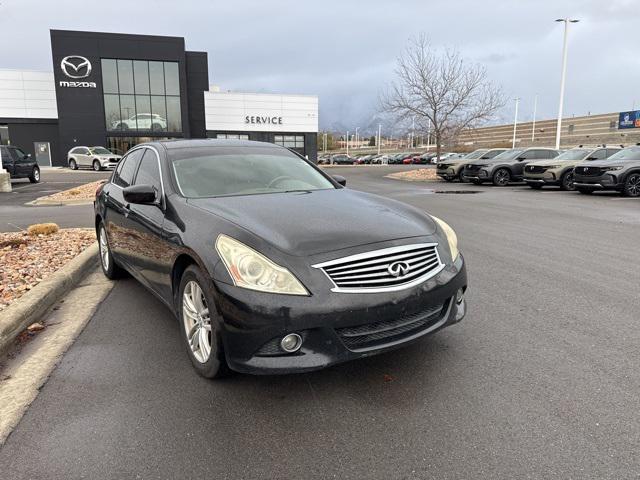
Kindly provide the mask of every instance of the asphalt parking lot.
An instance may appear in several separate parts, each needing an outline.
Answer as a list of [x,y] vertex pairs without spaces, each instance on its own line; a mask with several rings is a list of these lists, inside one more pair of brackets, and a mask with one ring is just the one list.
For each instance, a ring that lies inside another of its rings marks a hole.
[[0,193],[0,232],[17,231],[27,228],[31,224],[47,221],[55,222],[63,228],[78,226],[92,226],[93,216],[90,209],[85,206],[68,206],[63,208],[47,206],[30,206],[26,204],[35,200],[40,197],[49,195],[100,179],[107,179],[110,175],[111,171],[94,172],[90,170],[80,170],[74,171],[67,169],[48,168],[41,171],[41,182],[36,184],[30,183],[28,179],[20,179],[12,180],[12,193]]
[[640,327],[640,261],[637,256],[640,227],[640,201],[611,194],[585,196],[553,190],[534,191],[524,186],[505,187],[411,183],[384,178],[384,174],[407,167],[339,167],[330,171],[347,177],[348,187],[377,193],[418,206],[446,220],[456,231],[468,265],[469,285],[469,313],[463,322],[401,350],[309,374],[263,377],[236,375],[222,381],[208,381],[195,375],[182,345],[177,323],[166,308],[132,279],[118,282],[53,374],[0,452],[2,479],[50,478],[196,478],[237,479],[290,478],[346,479],[431,478],[640,478]]

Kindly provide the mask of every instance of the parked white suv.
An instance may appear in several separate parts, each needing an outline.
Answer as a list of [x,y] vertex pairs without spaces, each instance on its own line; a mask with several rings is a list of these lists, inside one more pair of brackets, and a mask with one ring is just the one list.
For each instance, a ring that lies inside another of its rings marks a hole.
[[99,171],[105,168],[114,168],[121,158],[121,155],[114,154],[107,149],[99,146],[93,147],[79,146],[71,149],[67,155],[68,167],[76,171],[80,167],[89,167],[96,171]]
[[143,130],[166,131],[167,127],[167,120],[158,114],[142,113],[133,116],[127,119],[120,120],[112,122],[112,128],[118,130],[125,130],[134,129]]

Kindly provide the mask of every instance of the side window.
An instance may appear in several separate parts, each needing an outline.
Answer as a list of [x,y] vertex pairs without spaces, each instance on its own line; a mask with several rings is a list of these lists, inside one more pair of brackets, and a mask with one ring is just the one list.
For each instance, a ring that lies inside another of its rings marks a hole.
[[15,161],[22,161],[25,156],[26,158],[26,155],[21,149],[14,147],[9,149]]
[[516,158],[523,158],[527,160],[534,159],[536,159],[537,158],[536,153],[537,155],[537,151],[535,150],[530,150],[523,152]]
[[147,148],[144,153],[139,165],[138,171],[136,175],[134,185],[152,185],[159,194],[161,191],[161,185],[159,165],[154,151]]
[[604,159],[607,157],[605,149],[599,149],[591,154],[590,157],[594,157],[595,160],[599,160]]
[[77,154],[84,155],[88,155],[89,153],[87,149],[85,148],[79,147],[79,149],[78,147],[74,153]]
[[112,182],[120,187],[125,188],[131,185],[140,159],[143,155],[145,149],[139,148],[128,154],[120,161],[117,169],[114,173]]
[[0,155],[4,166],[5,165],[11,163],[13,163],[13,160],[10,154],[9,155],[9,150],[5,147],[4,146],[0,146]]
[[557,151],[553,150],[548,150],[547,153],[547,158],[551,159],[556,157],[560,154]]

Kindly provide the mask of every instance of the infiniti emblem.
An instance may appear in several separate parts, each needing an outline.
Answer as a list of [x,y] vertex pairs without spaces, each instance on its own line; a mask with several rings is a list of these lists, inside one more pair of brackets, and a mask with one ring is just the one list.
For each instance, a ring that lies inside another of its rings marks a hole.
[[60,65],[62,70],[65,74],[67,76],[74,79],[79,79],[88,77],[91,74],[92,68],[90,61],[85,57],[74,55],[63,57]]
[[410,268],[407,262],[400,261],[391,263],[388,267],[387,270],[389,274],[395,277],[401,277],[405,276],[408,272]]

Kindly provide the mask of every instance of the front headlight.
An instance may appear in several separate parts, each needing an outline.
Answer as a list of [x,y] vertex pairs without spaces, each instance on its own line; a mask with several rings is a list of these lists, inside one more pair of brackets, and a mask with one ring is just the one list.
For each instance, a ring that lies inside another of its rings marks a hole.
[[459,254],[457,236],[453,229],[445,222],[437,217],[430,215],[433,220],[435,220],[444,232],[447,238],[450,250],[452,260],[455,261]]
[[215,242],[216,249],[226,267],[236,286],[264,292],[295,295],[310,295],[294,275],[285,268],[278,265],[253,249],[230,237],[220,234]]
[[622,166],[612,166],[610,167],[603,167],[602,171],[617,171],[622,169],[624,167]]

